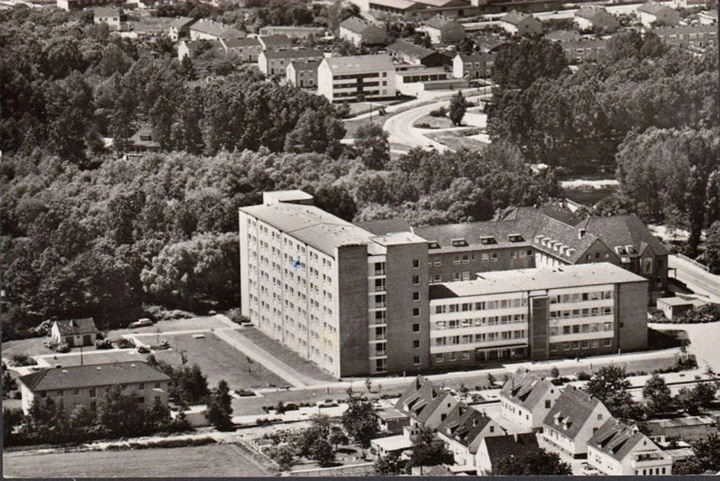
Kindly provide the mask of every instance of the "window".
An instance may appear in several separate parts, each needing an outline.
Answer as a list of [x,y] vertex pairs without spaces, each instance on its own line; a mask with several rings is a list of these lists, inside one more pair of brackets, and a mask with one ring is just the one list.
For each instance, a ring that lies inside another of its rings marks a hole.
[[420,341],[418,340],[413,340],[413,348],[417,349],[420,348]]
[[420,299],[420,293],[416,291],[412,293],[412,297],[413,301],[421,300]]
[[92,400],[90,403],[90,411],[96,411],[97,405],[95,400]]
[[546,409],[550,409],[551,405],[551,400],[547,399],[544,404]]
[[419,268],[420,266],[420,260],[418,259],[413,259],[412,262],[412,267],[415,268]]
[[74,395],[79,395],[80,391],[79,389],[74,389],[73,392]]
[[415,318],[416,317],[420,316],[420,309],[418,308],[413,308],[412,314]]
[[418,355],[414,355],[413,360],[414,365],[419,365],[420,363],[420,356]]
[[419,285],[420,283],[420,276],[418,275],[413,275],[412,277],[412,281],[413,285]]
[[441,353],[435,355],[435,362],[438,363],[442,363],[444,360],[444,355]]
[[457,357],[457,356],[455,352],[451,352],[450,354],[449,352],[449,360],[452,361],[456,361]]
[[144,390],[145,386],[144,388],[144,383],[139,383],[138,388],[140,390]]
[[418,323],[414,323],[412,327],[413,332],[417,333],[420,332],[420,324]]
[[89,396],[92,397],[96,397],[96,388],[90,388],[89,391]]

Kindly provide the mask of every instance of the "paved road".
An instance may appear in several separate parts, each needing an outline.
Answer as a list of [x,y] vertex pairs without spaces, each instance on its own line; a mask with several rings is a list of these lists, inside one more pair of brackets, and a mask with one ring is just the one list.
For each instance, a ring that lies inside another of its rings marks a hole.
[[711,274],[707,272],[692,262],[675,255],[668,256],[668,266],[672,269],[676,269],[676,278],[688,286],[693,291],[704,296],[709,300],[713,302],[720,303],[720,276]]

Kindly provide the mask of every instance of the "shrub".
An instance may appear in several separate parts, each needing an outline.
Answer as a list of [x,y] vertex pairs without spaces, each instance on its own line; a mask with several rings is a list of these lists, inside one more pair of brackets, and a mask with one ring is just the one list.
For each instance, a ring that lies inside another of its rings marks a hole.
[[576,373],[576,377],[581,381],[587,381],[591,379],[591,375],[583,371]]
[[150,353],[150,349],[144,346],[140,346],[137,348],[137,352],[141,354],[146,354]]
[[24,353],[20,353],[12,356],[11,361],[12,366],[32,366],[37,365],[37,361],[28,355]]
[[131,348],[135,347],[135,345],[134,340],[122,337],[115,341],[116,346],[119,348]]
[[720,317],[720,305],[710,304],[702,306],[693,309],[680,316],[675,320],[672,321],[675,323],[705,323],[717,321]]
[[95,348],[98,349],[111,349],[112,347],[112,343],[107,339],[101,340],[99,339],[95,341]]
[[441,107],[437,109],[430,112],[429,115],[432,117],[446,117],[447,115],[447,110],[445,107]]
[[415,125],[415,127],[420,128],[427,129],[431,128],[430,124],[426,122],[420,122]]

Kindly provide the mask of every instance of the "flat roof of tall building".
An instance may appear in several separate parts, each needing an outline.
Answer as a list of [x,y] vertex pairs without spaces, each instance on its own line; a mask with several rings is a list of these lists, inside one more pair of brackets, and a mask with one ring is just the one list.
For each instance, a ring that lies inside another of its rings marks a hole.
[[363,244],[368,245],[368,254],[384,254],[384,248],[372,240],[375,234],[311,205],[305,205],[279,202],[269,205],[258,205],[240,208],[241,211],[262,221],[322,252],[331,256],[335,256],[335,249],[342,246],[356,245]]
[[391,56],[384,54],[379,54],[375,55],[371,55],[349,56],[325,58],[324,60],[333,72],[335,74],[348,74],[372,72],[385,71],[394,71],[394,65]]
[[644,278],[624,269],[609,263],[593,263],[589,264],[570,265],[557,268],[522,269],[479,273],[475,280],[445,283],[432,285],[430,291],[430,299],[435,299],[506,293],[544,289],[551,289],[633,282],[648,282]]

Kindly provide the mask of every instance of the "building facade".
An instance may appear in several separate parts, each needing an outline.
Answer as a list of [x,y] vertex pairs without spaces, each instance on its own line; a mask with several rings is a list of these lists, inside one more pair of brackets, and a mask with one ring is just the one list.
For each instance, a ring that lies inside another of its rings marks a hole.
[[49,398],[58,403],[62,402],[66,412],[72,412],[77,405],[85,406],[90,412],[95,412],[108,389],[114,385],[120,385],[126,393],[135,393],[138,402],[146,409],[151,409],[157,399],[166,407],[168,403],[168,387],[170,380],[169,376],[144,362],[124,362],[107,364],[45,369],[23,376],[19,378],[21,388],[23,412],[27,414],[35,400],[42,401]]
[[318,68],[318,94],[325,96],[330,102],[361,101],[369,99],[392,98],[396,96],[395,79],[395,67],[390,56],[384,55],[371,55],[324,58]]
[[678,46],[684,48],[689,48],[704,49],[708,47],[716,46],[718,42],[717,35],[717,25],[696,25],[692,26],[659,27],[652,30],[664,42],[669,45]]
[[286,76],[288,65],[292,62],[298,60],[321,60],[323,57],[323,52],[311,49],[298,49],[278,50],[270,49],[260,53],[258,57],[258,67],[261,72],[268,77],[279,76]]
[[286,69],[286,80],[292,85],[298,88],[313,90],[317,90],[317,72],[320,61],[318,58],[313,60],[292,60],[288,65]]
[[494,65],[495,54],[490,53],[470,54],[458,53],[453,59],[453,77],[458,78],[466,78],[470,80],[483,79],[491,77]]
[[528,35],[538,35],[542,33],[542,23],[532,15],[514,11],[512,11],[499,19],[499,26],[509,33],[513,35],[523,36]]
[[326,30],[322,27],[294,26],[267,26],[261,28],[259,32],[260,36],[273,36],[282,35],[291,38],[306,38],[314,36],[323,36]]
[[368,23],[362,19],[357,17],[352,17],[343,21],[339,27],[339,37],[351,43],[358,48],[364,45],[380,45],[385,44],[387,37],[385,30],[375,25]]
[[81,346],[91,346],[99,337],[100,332],[96,326],[93,318],[85,318],[83,319],[56,321],[53,324],[50,331],[50,335],[53,341],[57,343],[67,343],[70,347]]
[[504,385],[500,393],[501,415],[515,424],[530,432],[542,429],[542,424],[547,414],[561,394],[561,389],[547,380],[542,379],[532,373],[524,371],[518,371]]
[[456,44],[463,41],[466,35],[465,29],[463,25],[450,18],[441,15],[437,15],[425,21],[423,25],[415,30],[427,33],[433,45],[446,44]]

